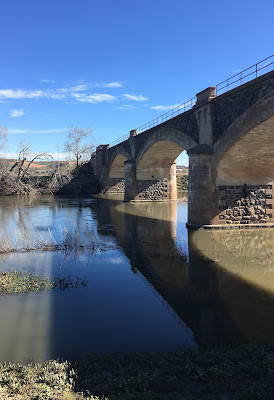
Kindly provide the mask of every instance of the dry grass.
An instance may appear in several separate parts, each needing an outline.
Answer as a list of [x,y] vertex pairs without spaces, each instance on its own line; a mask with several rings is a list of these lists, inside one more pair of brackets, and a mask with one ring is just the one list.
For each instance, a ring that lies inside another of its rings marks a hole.
[[62,251],[66,253],[72,252],[76,252],[80,249],[84,248],[93,251],[100,249],[101,251],[106,250],[107,246],[105,242],[101,241],[99,242],[94,236],[94,240],[85,240],[79,235],[77,231],[70,233],[66,227],[59,226],[59,235],[60,237],[58,241],[54,238],[49,228],[47,238],[43,236],[37,231],[31,234],[22,236],[18,230],[12,236],[7,234],[6,232],[0,231],[0,254],[35,251],[35,250],[44,251]]
[[154,354],[150,353],[141,353],[121,354],[117,353],[100,356],[95,355],[88,358],[71,361],[52,360],[42,364],[30,364],[25,366],[20,364],[0,364],[0,399],[27,400],[81,400],[85,399],[134,400],[225,400],[274,400],[274,350],[265,346],[247,345],[249,346],[237,346],[232,348],[222,347],[212,350],[163,352]]

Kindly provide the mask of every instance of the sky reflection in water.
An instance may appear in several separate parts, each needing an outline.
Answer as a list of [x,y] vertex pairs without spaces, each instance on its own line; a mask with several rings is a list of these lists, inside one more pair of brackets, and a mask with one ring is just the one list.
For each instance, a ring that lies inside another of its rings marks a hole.
[[[47,243],[53,239],[59,244],[64,240],[64,230],[73,238],[72,246],[64,251],[44,251],[18,252],[1,255],[1,270],[27,270],[53,279],[57,277],[79,277],[87,281],[87,287],[72,288],[65,291],[56,290],[44,292],[1,296],[0,317],[1,325],[0,348],[0,361],[25,362],[29,360],[42,361],[50,358],[83,356],[92,352],[100,353],[114,351],[154,350],[178,348],[179,346],[188,347],[197,347],[192,333],[146,279],[138,270],[138,262],[131,265],[127,252],[123,250],[126,228],[124,213],[116,210],[118,203],[106,202],[97,199],[91,200],[57,199],[50,197],[27,198],[29,199],[2,198],[0,213],[1,227],[17,246],[24,246],[28,241],[43,240]],[[128,234],[127,240],[132,240]],[[73,240],[77,237],[77,243]]]

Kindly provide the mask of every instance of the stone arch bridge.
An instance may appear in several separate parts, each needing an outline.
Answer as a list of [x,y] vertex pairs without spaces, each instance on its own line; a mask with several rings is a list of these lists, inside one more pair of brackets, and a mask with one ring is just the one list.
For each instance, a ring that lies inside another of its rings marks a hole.
[[226,226],[258,224],[262,225],[274,224],[273,200],[274,180],[274,70],[265,74],[216,97],[215,87],[210,87],[197,94],[195,105],[183,113],[138,134],[134,129],[127,139],[111,147],[107,145],[99,145],[91,159],[91,164],[104,192],[123,192],[125,201],[164,201],[177,199],[175,160],[183,150],[187,151],[189,158],[188,226],[195,227],[218,225]]

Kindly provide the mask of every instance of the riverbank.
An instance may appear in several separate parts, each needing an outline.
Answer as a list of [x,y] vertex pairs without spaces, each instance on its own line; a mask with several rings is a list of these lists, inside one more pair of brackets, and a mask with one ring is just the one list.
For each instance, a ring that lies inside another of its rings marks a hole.
[[94,355],[84,359],[70,361],[49,361],[43,364],[30,364],[26,366],[19,364],[0,364],[0,399],[27,400],[31,399],[42,400],[70,400],[93,399],[126,400],[179,400],[183,399],[202,400],[222,399],[226,400],[267,399],[274,399],[274,349],[263,345],[242,345],[234,347],[221,347],[211,350],[203,350],[195,351],[191,350],[155,353],[139,353],[123,354],[117,353],[100,356]]

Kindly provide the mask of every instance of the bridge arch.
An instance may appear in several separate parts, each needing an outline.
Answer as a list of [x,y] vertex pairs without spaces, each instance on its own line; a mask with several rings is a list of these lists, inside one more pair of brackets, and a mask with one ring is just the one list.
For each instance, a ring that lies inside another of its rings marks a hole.
[[125,189],[125,168],[124,164],[130,157],[127,151],[121,146],[114,149],[110,157],[108,164],[107,173],[108,171],[107,178],[107,184],[105,184],[104,192],[111,193],[124,193]]
[[[155,144],[159,142],[163,141],[167,143],[178,145],[181,149],[181,150],[175,157],[172,162],[177,158],[181,151],[185,150],[189,150],[189,149],[198,145],[198,143],[185,133],[174,128],[160,128],[155,130],[147,136],[146,140],[138,152],[136,156],[136,165],[138,166],[142,158],[147,151]],[[174,149],[174,155],[176,152]]]
[[136,158],[136,199],[151,200],[162,200],[177,199],[176,172],[176,166],[174,162],[181,152],[197,145],[197,143],[187,135],[177,129],[171,128],[160,128],[146,136],[146,140],[138,152]]
[[108,163],[108,171],[109,173],[113,173],[114,170],[122,167],[124,171],[124,161],[129,160],[130,158],[130,156],[128,152],[121,146],[116,148],[115,148],[110,157]]

